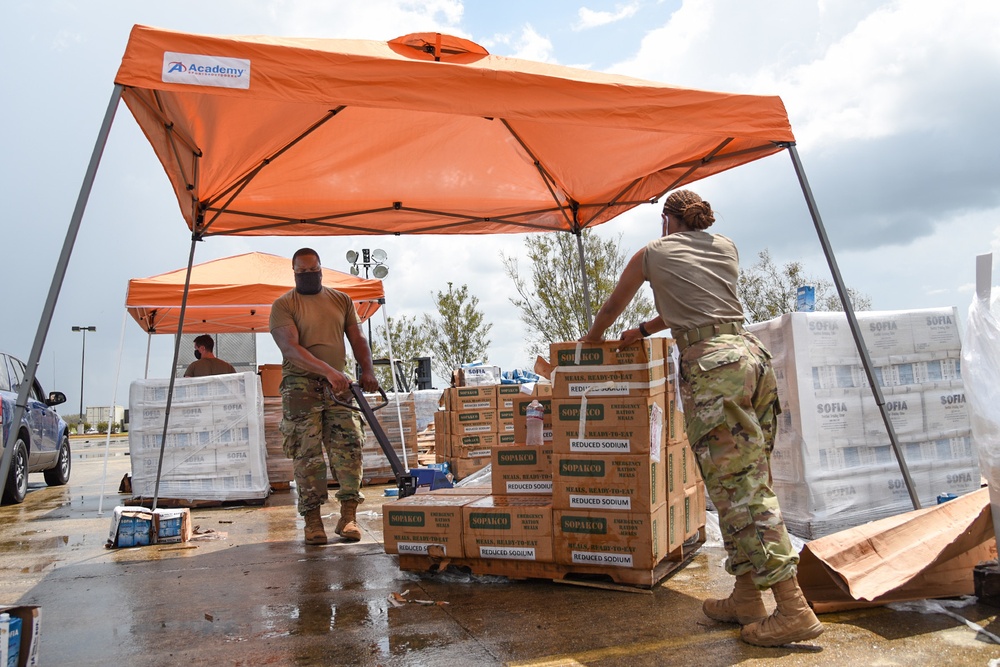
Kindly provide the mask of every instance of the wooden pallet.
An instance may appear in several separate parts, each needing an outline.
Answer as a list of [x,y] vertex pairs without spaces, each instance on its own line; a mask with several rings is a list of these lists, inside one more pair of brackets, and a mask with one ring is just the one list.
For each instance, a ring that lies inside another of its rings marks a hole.
[[496,559],[456,558],[407,554],[398,555],[400,570],[424,572],[439,572],[452,567],[478,575],[504,576],[514,580],[537,579],[548,579],[555,583],[633,592],[648,591],[684,567],[704,543],[707,536],[703,526],[696,538],[666,555],[652,570],[564,564]]
[[[267,499],[263,498],[235,499],[224,500],[194,499],[157,498],[157,508],[187,508],[196,509],[247,506],[263,506]],[[129,504],[144,507],[151,506],[153,499],[149,497],[135,496],[129,499]]]

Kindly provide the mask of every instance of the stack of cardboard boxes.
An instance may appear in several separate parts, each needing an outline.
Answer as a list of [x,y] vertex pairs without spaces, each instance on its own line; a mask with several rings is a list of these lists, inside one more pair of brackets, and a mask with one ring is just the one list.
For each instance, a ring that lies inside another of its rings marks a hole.
[[[401,558],[413,554],[462,559],[476,571],[510,575],[561,578],[565,573],[610,574],[645,571],[646,582],[663,559],[681,560],[685,540],[700,533],[705,523],[704,489],[685,438],[674,385],[670,378],[669,339],[649,339],[619,350],[616,341],[599,344],[558,343],[550,346],[554,369],[551,385],[536,385],[535,395],[511,394],[514,443],[494,445],[486,458],[491,465],[490,489],[451,489],[444,493],[419,494],[384,506],[385,551],[401,554],[400,567],[425,568],[423,561]],[[534,399],[544,406],[543,446],[526,446],[525,408]],[[454,408],[463,388],[455,388],[445,402]],[[454,411],[448,419],[450,427],[462,423]]]
[[[391,393],[387,395],[388,403],[376,411],[375,415],[390,444],[401,461],[406,461],[412,467],[416,467],[418,450],[417,437],[418,431],[415,402],[412,394]],[[364,484],[383,483],[396,479],[393,470],[371,428],[364,425],[365,439],[363,450]],[[384,402],[379,395],[366,395],[366,399],[372,408],[377,408]]]
[[[912,502],[844,313],[792,313],[751,328],[772,351],[782,409],[772,463],[774,486],[787,524],[795,534],[811,539],[913,509]],[[961,371],[961,345],[955,308],[857,313],[858,323],[894,430],[922,507],[936,503],[938,495],[967,493],[981,487],[978,460],[970,438],[971,429]]]
[[497,446],[514,444],[516,438],[513,399],[520,394],[520,385],[485,384],[481,385],[451,387],[443,391],[440,403],[441,408],[434,416],[436,462],[447,463],[456,480],[464,479],[489,464],[492,450]]

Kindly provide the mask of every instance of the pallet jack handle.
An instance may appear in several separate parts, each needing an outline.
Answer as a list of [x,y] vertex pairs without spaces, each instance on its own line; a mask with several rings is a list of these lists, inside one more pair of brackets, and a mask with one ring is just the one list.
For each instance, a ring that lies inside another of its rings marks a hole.
[[334,401],[340,405],[361,413],[376,439],[389,462],[396,480],[398,491],[398,497],[402,498],[415,494],[418,483],[418,478],[405,468],[391,444],[375,415],[375,411],[384,408],[389,402],[388,397],[380,386],[378,391],[381,396],[382,402],[374,408],[370,405],[360,385],[356,382],[349,385],[357,406],[340,400],[334,395]]

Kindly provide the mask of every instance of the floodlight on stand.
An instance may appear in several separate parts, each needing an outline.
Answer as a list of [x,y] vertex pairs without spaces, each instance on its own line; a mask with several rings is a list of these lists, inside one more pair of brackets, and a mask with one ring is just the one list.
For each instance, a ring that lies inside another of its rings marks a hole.
[[388,268],[382,264],[378,264],[373,268],[372,272],[373,276],[377,279],[381,279],[386,277],[388,273]]
[[374,249],[371,253],[371,257],[375,262],[380,264],[384,262],[387,258],[387,254],[384,250],[380,249]]
[[[357,252],[353,250],[349,250],[346,254],[346,258],[348,262],[352,264],[356,263],[359,256]],[[358,274],[355,272],[351,272],[355,275]]]
[[350,268],[350,273],[355,276],[358,276],[360,271],[357,265],[352,265]]

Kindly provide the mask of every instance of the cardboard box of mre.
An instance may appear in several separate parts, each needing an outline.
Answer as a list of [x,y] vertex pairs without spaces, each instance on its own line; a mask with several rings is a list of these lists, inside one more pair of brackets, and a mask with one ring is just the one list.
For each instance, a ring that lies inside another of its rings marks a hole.
[[665,465],[661,462],[652,461],[648,455],[617,455],[553,454],[553,509],[596,509],[648,513],[667,502]]
[[491,466],[492,492],[496,495],[519,494],[530,495],[551,495],[553,487],[553,452],[550,446],[536,447],[518,446],[497,447],[492,451]]
[[522,560],[542,562],[553,562],[552,539],[552,511],[550,499],[515,496],[488,496],[465,505],[462,509],[464,520],[463,528],[466,557],[488,559]]
[[482,497],[482,495],[456,495],[416,494],[383,505],[383,523],[384,545],[386,553],[448,556],[454,558],[463,557],[462,526],[463,522],[462,507]]
[[553,510],[553,542],[556,562],[561,564],[607,566],[635,569],[653,569],[667,553],[667,505],[663,504],[652,513],[625,513],[614,510]]
[[[550,360],[553,365],[553,397],[566,398],[587,395],[649,396],[663,394],[667,383],[666,367],[668,338],[646,338],[626,347],[620,347],[620,341],[606,341],[599,343],[564,342],[550,344]],[[614,386],[600,386],[612,381]]]
[[492,409],[497,407],[496,386],[449,387],[444,390],[440,403],[447,411],[478,410]]
[[664,420],[666,413],[662,394],[654,397],[586,397],[586,410],[582,410],[585,399],[553,399],[552,410],[552,444],[556,453],[609,454],[648,454],[655,460],[659,460],[665,441]]

